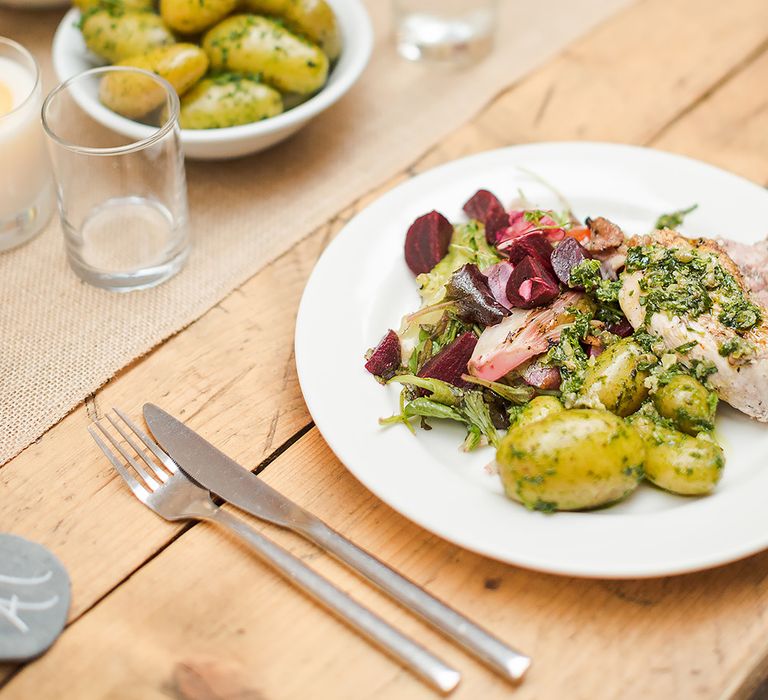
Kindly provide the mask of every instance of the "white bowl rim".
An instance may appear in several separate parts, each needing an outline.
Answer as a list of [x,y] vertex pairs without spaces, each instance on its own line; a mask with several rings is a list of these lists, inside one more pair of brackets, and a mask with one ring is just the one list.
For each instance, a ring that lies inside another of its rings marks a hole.
[[[372,24],[366,9],[360,0],[328,0],[334,7],[343,35],[343,50],[327,83],[320,91],[303,103],[276,116],[247,124],[216,129],[197,130],[181,129],[181,141],[186,145],[199,145],[232,144],[300,126],[339,100],[357,80],[367,65],[371,55],[374,41]],[[72,8],[62,19],[54,37],[52,51],[53,67],[59,80],[63,82],[74,76],[63,73],[59,57],[63,50],[62,43],[70,27],[79,21],[79,10]],[[121,131],[126,131],[125,125],[114,126]]]

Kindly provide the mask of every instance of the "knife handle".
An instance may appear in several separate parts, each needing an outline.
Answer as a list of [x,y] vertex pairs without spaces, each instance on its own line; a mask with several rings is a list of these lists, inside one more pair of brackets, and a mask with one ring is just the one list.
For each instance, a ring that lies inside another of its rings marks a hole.
[[461,645],[470,653],[508,680],[520,681],[531,663],[531,659],[513,649],[467,618],[341,535],[313,515],[305,527],[301,527],[301,533],[373,583],[409,610],[416,613],[444,634]]
[[263,560],[274,568],[290,582],[311,596],[368,639],[372,641],[433,688],[444,694],[450,693],[458,684],[461,677],[459,672],[446,664],[422,646],[400,632],[374,613],[352,599],[344,592],[328,580],[307,566],[299,559],[252,528],[242,520],[220,508],[205,519],[216,523],[239,537]]

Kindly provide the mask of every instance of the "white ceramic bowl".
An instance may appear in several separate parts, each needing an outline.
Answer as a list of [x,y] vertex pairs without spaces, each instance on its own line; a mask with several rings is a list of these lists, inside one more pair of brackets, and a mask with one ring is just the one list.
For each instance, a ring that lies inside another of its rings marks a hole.
[[[182,130],[181,137],[185,155],[195,159],[210,160],[235,158],[263,150],[289,137],[315,116],[336,102],[358,79],[368,62],[373,44],[373,32],[368,14],[360,0],[328,0],[337,16],[343,39],[342,53],[322,90],[302,104],[279,115],[259,122],[227,128],[204,130]],[[59,80],[63,81],[79,73],[103,63],[87,50],[77,25],[80,15],[74,8],[64,16],[55,34],[52,49],[53,66]],[[102,108],[94,96],[80,103],[94,118],[121,133],[132,136],[137,125]]]

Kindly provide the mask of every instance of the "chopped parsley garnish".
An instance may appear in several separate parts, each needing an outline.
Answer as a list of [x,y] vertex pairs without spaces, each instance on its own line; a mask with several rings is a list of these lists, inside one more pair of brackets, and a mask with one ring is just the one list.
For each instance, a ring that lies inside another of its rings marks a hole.
[[669,248],[653,245],[632,247],[627,251],[626,272],[642,271],[643,275],[639,282],[642,295],[641,304],[646,308],[646,319],[659,311],[666,311],[679,316],[689,315],[692,319],[711,311],[717,304],[721,308],[717,319],[725,325],[743,333],[757,325],[762,319],[759,308],[748,299],[732,275],[723,268],[713,255],[707,255],[691,249]]
[[669,213],[663,214],[655,221],[655,229],[675,229],[683,223],[685,216],[693,212],[699,205],[695,204],[687,208],[679,210]]
[[618,297],[622,282],[603,279],[600,273],[600,264],[598,260],[589,259],[582,262],[571,270],[569,281],[569,286],[583,288],[588,295],[596,302],[597,308],[595,318],[606,323],[617,323],[624,318],[618,303]]

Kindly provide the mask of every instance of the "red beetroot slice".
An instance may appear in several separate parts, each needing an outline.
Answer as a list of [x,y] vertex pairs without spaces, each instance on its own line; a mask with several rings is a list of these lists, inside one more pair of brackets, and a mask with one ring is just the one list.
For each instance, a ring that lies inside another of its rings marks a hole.
[[560,290],[558,282],[550,273],[541,261],[531,256],[526,256],[515,267],[507,283],[507,297],[513,306],[527,309],[547,305],[559,295]]
[[418,376],[438,379],[461,388],[473,388],[471,384],[461,379],[462,374],[466,374],[468,370],[467,366],[478,340],[473,332],[465,332],[427,361],[418,372]]
[[503,206],[500,201],[494,194],[487,190],[479,190],[464,204],[463,209],[470,218],[480,221],[485,225],[485,229],[486,237],[490,243],[495,243],[496,232],[508,225],[508,216]]
[[542,262],[551,274],[553,271],[551,267],[551,257],[553,253],[553,248],[550,242],[540,233],[530,233],[509,241],[503,246],[503,252],[513,264],[520,262],[524,257],[529,256],[535,257]]
[[453,225],[441,214],[434,210],[414,220],[408,231],[405,242],[405,259],[408,266],[415,275],[429,272],[447,253],[453,231]]
[[570,237],[563,240],[551,253],[551,266],[554,272],[561,282],[568,285],[572,270],[582,262],[591,257],[588,251],[577,241]]
[[488,286],[496,301],[506,308],[509,309],[513,308],[506,295],[506,289],[509,278],[513,271],[514,267],[510,262],[503,261],[492,266],[487,271]]
[[390,379],[401,365],[401,348],[399,338],[394,330],[389,330],[376,347],[368,360],[365,364],[365,369],[372,374],[386,379]]
[[523,372],[522,376],[525,382],[532,386],[540,389],[551,390],[559,388],[561,383],[561,377],[559,369],[555,367],[544,365],[534,362]]

